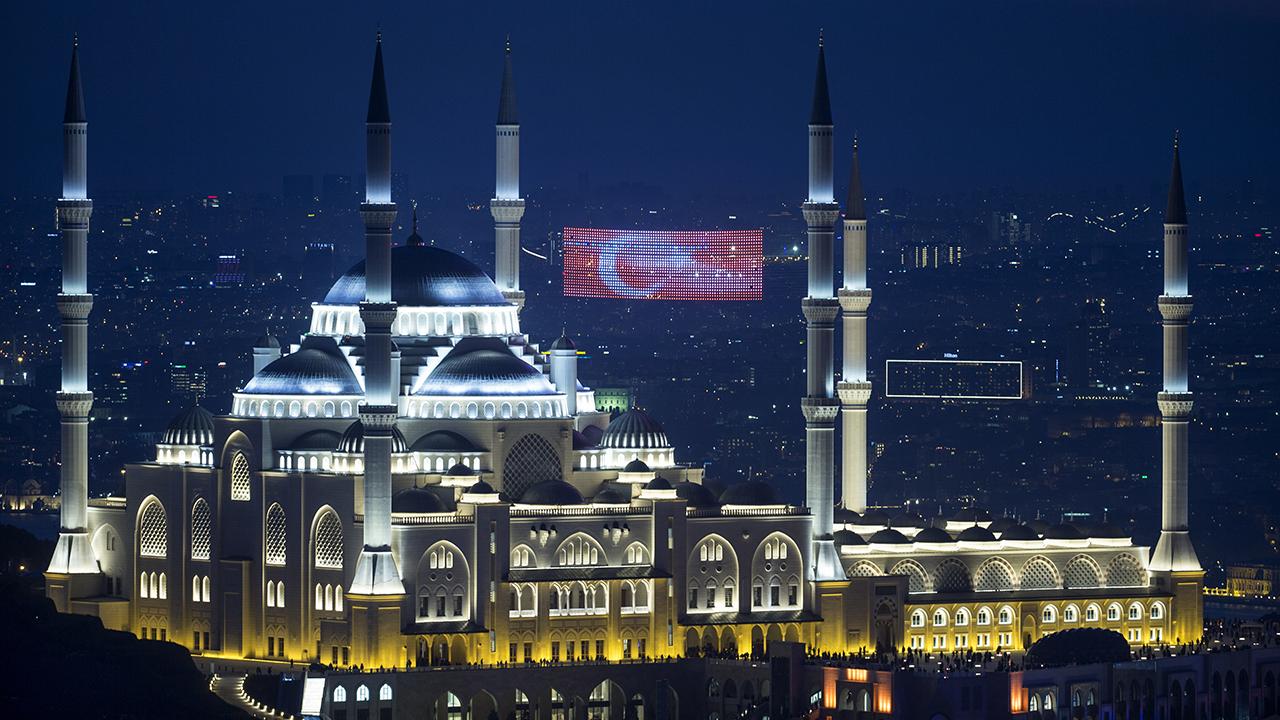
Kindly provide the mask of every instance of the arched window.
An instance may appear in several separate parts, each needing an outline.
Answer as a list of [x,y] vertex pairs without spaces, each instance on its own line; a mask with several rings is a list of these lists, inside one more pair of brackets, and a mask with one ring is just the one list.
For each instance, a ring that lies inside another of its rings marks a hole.
[[912,560],[903,560],[894,565],[889,571],[888,575],[906,575],[908,579],[908,593],[923,593],[929,591],[927,577],[922,567],[916,562]]
[[1119,621],[1121,618],[1121,606],[1117,603],[1111,603],[1107,609],[1107,621]]
[[167,558],[167,521],[165,511],[159,501],[154,499],[147,503],[141,514],[139,533],[139,554],[144,557]]
[[266,585],[265,598],[266,605],[269,609],[275,607],[275,585],[273,581],[268,581]]
[[145,571],[140,573],[139,588],[139,593],[142,598],[146,599],[150,599],[150,594],[148,582],[148,575]]
[[199,498],[193,503],[191,521],[191,560],[207,561],[211,559],[211,512],[208,504],[204,498]]
[[315,587],[315,601],[314,605],[316,610],[323,610],[323,588],[319,583]]
[[998,620],[999,624],[1004,625],[1012,624],[1013,620],[1013,611],[1011,607],[1007,606],[1002,606],[999,611]]
[[948,621],[948,614],[946,610],[940,608],[935,610],[933,617],[933,625],[936,627],[943,627],[947,625]]
[[1038,556],[1030,559],[1025,563],[1021,572],[1021,589],[1025,590],[1036,589],[1054,589],[1060,587],[1056,567],[1046,558]]
[[265,562],[269,565],[282,566],[286,565],[286,518],[283,510],[279,503],[272,503],[266,514]]
[[285,598],[284,581],[281,581],[276,584],[276,606],[279,608],[285,608]]
[[917,628],[924,627],[926,623],[926,615],[925,611],[921,609],[916,609],[911,615],[911,627],[915,627]]
[[949,558],[941,562],[934,571],[933,578],[933,591],[938,592],[952,593],[967,592],[971,589],[971,581],[967,570],[963,563],[953,558]]
[[1143,608],[1141,604],[1142,603],[1134,602],[1129,607],[1128,619],[1136,621],[1143,619]]
[[1106,573],[1107,585],[1111,587],[1143,587],[1147,585],[1146,574],[1141,565],[1132,555],[1122,554],[1115,557],[1109,565]]
[[347,698],[347,694],[346,689],[342,686],[338,686],[333,689],[332,698],[333,702],[346,702]]
[[974,578],[974,589],[978,591],[1005,591],[1013,589],[1013,574],[1011,566],[1001,558],[992,558],[981,565],[976,572]]
[[236,450],[232,457],[230,477],[230,495],[232,500],[239,501],[250,501],[250,469],[248,460],[243,452]]
[[393,699],[393,694],[392,689],[389,684],[384,683],[379,690],[379,695],[378,699],[381,701],[388,701]]
[[200,577],[197,575],[192,577],[192,590],[191,594],[194,602],[202,602],[203,600],[201,589]]
[[159,575],[159,599],[167,599],[167,578],[166,573],[162,572]]
[[1042,621],[1046,623],[1055,623],[1057,620],[1057,610],[1056,606],[1050,605],[1046,605],[1042,610]]
[[1085,616],[1087,622],[1095,622],[1099,620],[1100,614],[1100,609],[1098,605],[1094,604],[1090,604],[1086,607]]
[[1069,560],[1063,573],[1064,588],[1095,588],[1101,586],[1101,574],[1097,565],[1088,555],[1077,555]]
[[206,575],[201,580],[203,600],[205,602],[211,602],[211,596],[210,577]]
[[341,613],[344,609],[344,593],[341,585],[336,585],[334,589],[334,610]]
[[314,544],[314,563],[316,568],[343,569],[343,530],[341,522],[335,512],[325,507],[321,512],[316,524]]
[[976,618],[976,624],[981,625],[990,625],[992,620],[992,613],[990,609],[986,607],[982,607],[977,613]]
[[368,686],[361,684],[356,691],[356,702],[367,702],[370,698],[370,692]]
[[968,609],[960,608],[955,612],[954,624],[957,626],[968,626],[970,617]]
[[1164,607],[1162,602],[1156,602],[1151,605],[1149,616],[1151,620],[1159,620],[1163,619],[1164,613]]
[[1063,611],[1063,622],[1073,623],[1078,621],[1078,608],[1073,604],[1068,604]]

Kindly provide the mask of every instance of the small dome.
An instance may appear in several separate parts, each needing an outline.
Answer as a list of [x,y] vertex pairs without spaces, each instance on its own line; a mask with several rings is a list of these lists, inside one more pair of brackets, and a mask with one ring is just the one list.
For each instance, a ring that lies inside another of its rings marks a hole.
[[963,542],[994,542],[997,538],[989,529],[976,525],[964,529],[958,534],[957,540]]
[[871,526],[888,526],[890,521],[889,516],[884,512],[876,510],[865,512],[862,516],[861,524]]
[[990,531],[998,535],[1002,533],[1006,530],[1020,524],[1016,519],[1007,517],[1002,517],[994,520],[987,526]]
[[343,436],[333,430],[318,429],[305,433],[297,438],[289,446],[290,450],[334,451],[339,445]]
[[1028,525],[1024,524],[1012,527],[1004,531],[1000,536],[1000,540],[1005,541],[1011,540],[1018,541],[1034,541],[1040,539],[1040,535]]
[[616,483],[605,483],[602,488],[592,499],[592,504],[630,504],[631,500],[631,489],[627,485]]
[[269,334],[264,334],[257,339],[252,346],[256,349],[280,349],[281,346],[279,340],[275,337]]
[[645,490],[669,490],[673,489],[671,483],[661,476],[656,476],[645,485]]
[[633,473],[646,473],[651,471],[648,465],[639,459],[636,458],[627,463],[622,472]]
[[913,542],[900,532],[891,528],[886,528],[876,532],[869,537],[868,542],[872,544],[909,544]]
[[567,335],[563,330],[561,336],[554,341],[550,346],[550,350],[576,350],[577,346]]
[[950,534],[944,530],[936,527],[927,527],[914,536],[913,542],[920,543],[952,543],[954,541]]
[[575,450],[584,450],[596,448],[596,444],[587,439],[587,438],[583,433],[573,429],[572,434],[572,448]]
[[480,337],[468,337],[459,341],[430,374],[414,394],[420,396],[509,396],[554,395],[556,391],[542,371],[516,356],[505,342],[498,338]]
[[1085,539],[1085,535],[1076,527],[1068,523],[1060,523],[1047,528],[1044,534],[1045,539],[1064,540],[1074,540]]
[[464,464],[460,463],[456,463],[446,471],[446,475],[452,477],[459,477],[472,476],[476,473],[471,468]]
[[413,487],[396,492],[392,498],[392,512],[399,513],[435,513],[446,512],[445,505],[436,493],[428,489],[420,487]]
[[992,520],[991,512],[978,508],[969,507],[959,509],[947,519],[954,522],[983,522]]
[[363,395],[363,391],[348,361],[333,338],[325,336],[307,336],[298,350],[273,361],[252,378],[241,392],[247,394],[293,395]]
[[[344,432],[335,451],[340,453],[355,454],[363,454],[365,449],[364,438],[364,430],[362,421],[356,419]],[[403,435],[398,427],[392,426],[392,453],[407,453],[407,444]]]
[[842,507],[838,507],[834,508],[833,521],[837,523],[861,524],[862,520],[862,515],[853,510]]
[[867,544],[865,540],[855,532],[843,529],[837,531],[833,534],[833,538],[836,545],[841,546],[864,546]]
[[1103,523],[1094,527],[1088,537],[1103,539],[1123,539],[1131,537],[1131,535],[1116,525],[1108,523]]
[[526,489],[518,501],[523,504],[536,505],[580,505],[584,503],[583,496],[572,484],[560,479],[546,480],[535,484]]
[[437,430],[425,434],[412,444],[413,452],[476,452],[480,450],[464,437],[455,432],[444,430]]
[[720,497],[720,504],[725,505],[778,505],[774,490],[770,485],[762,481],[753,480],[735,484],[726,488]]
[[670,446],[667,436],[661,425],[644,411],[637,408],[633,408],[613,419],[603,433],[600,443],[600,447],[611,448],[644,449],[649,448],[664,448]]
[[1043,666],[1089,665],[1093,664],[1127,662],[1131,659],[1131,651],[1128,642],[1123,635],[1113,630],[1098,628],[1074,628],[1053,633],[1043,637],[1034,643],[1025,656],[1024,666],[1028,668]]
[[900,513],[891,517],[890,524],[894,527],[924,527],[925,524],[924,519],[921,515],[914,513]]
[[214,419],[212,414],[197,404],[193,404],[173,418],[168,425],[162,437],[162,444],[171,445],[212,445],[214,432]]
[[702,484],[686,481],[676,483],[675,488],[677,496],[686,500],[687,507],[714,507],[719,504],[715,495]]
[[479,480],[466,490],[467,493],[473,495],[492,495],[497,493],[492,486],[483,480]]
[[[392,286],[392,301],[404,307],[477,306],[501,306],[509,304],[492,280],[476,265],[463,257],[440,247],[424,245],[407,245],[391,248]],[[324,304],[357,305],[366,299],[366,267],[362,259],[334,283],[324,299]]]

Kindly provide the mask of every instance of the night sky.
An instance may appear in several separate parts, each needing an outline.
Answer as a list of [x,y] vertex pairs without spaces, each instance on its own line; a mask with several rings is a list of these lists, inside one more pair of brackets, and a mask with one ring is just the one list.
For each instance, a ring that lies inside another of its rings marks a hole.
[[80,30],[90,133],[90,184],[92,193],[278,191],[285,173],[363,172],[363,124],[376,26],[383,27],[395,136],[395,169],[421,190],[489,194],[493,185],[493,137],[504,32],[512,32],[521,120],[525,187],[634,180],[675,193],[803,195],[805,180],[805,138],[819,26],[826,30],[837,138],[837,185],[843,188],[848,143],[856,129],[864,141],[864,176],[869,187],[939,191],[997,187],[1072,190],[1127,184],[1142,190],[1167,178],[1170,137],[1176,126],[1184,133],[1184,168],[1193,189],[1216,181],[1266,177],[1280,162],[1280,3],[1026,2],[1001,3],[594,2],[453,3],[129,3],[5,2],[0,14],[0,52],[4,54],[3,194],[52,194],[59,188],[62,110],[72,30]]

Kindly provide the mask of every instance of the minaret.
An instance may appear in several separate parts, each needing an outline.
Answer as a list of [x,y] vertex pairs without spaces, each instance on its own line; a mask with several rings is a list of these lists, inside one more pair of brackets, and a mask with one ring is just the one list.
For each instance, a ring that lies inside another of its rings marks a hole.
[[833,227],[840,210],[833,197],[833,125],[826,73],[824,43],[820,33],[814,96],[808,128],[808,197],[802,208],[808,231],[808,295],[801,302],[806,323],[807,367],[807,392],[801,402],[806,424],[806,502],[812,515],[813,531],[812,571],[814,580],[838,579],[845,577],[832,539],[834,500],[834,427],[840,404],[834,396],[833,363],[834,324],[840,306],[833,294]]
[[61,320],[62,355],[61,388],[55,399],[61,418],[61,496],[59,537],[47,572],[47,593],[60,611],[68,611],[71,597],[101,592],[87,576],[97,575],[99,570],[87,529],[88,496],[88,424],[93,395],[88,386],[87,353],[87,320],[94,302],[87,286],[87,239],[93,204],[87,195],[87,123],[79,67],[77,37],[73,45],[63,124],[64,164],[62,196],[57,202],[57,217],[61,234],[63,263],[61,291],[56,301]]
[[1199,572],[1201,568],[1189,536],[1188,521],[1188,433],[1193,401],[1188,382],[1187,333],[1193,298],[1188,294],[1188,269],[1187,252],[1188,232],[1186,206],[1181,173],[1179,140],[1175,134],[1172,171],[1164,224],[1164,273],[1163,294],[1157,299],[1162,321],[1163,347],[1163,391],[1157,395],[1162,420],[1162,531],[1151,561],[1151,570],[1157,572]]
[[391,372],[392,341],[391,328],[396,316],[396,306],[391,297],[391,231],[397,210],[390,193],[390,141],[391,123],[383,65],[381,36],[378,32],[366,126],[367,154],[366,198],[360,209],[365,227],[366,249],[366,299],[360,305],[360,314],[365,327],[365,385],[366,403],[359,408],[364,438],[364,546],[358,560],[351,588],[352,594],[386,596],[403,595],[404,588],[391,551],[391,463],[392,433],[397,415],[397,395]]
[[842,381],[837,389],[842,405],[842,503],[844,508],[865,513],[867,502],[867,408],[871,393],[871,385],[868,381],[866,327],[868,309],[873,295],[866,282],[866,222],[865,201],[861,183],[857,137],[853,144],[851,173],[843,226],[844,250],[843,285],[839,292],[843,323]]
[[525,201],[520,197],[519,180],[519,149],[520,133],[513,76],[510,41],[508,36],[506,43],[504,65],[496,127],[496,173],[495,194],[491,202],[491,213],[495,223],[495,282],[505,297],[519,307],[523,307],[525,294],[520,288],[520,222],[525,210]]

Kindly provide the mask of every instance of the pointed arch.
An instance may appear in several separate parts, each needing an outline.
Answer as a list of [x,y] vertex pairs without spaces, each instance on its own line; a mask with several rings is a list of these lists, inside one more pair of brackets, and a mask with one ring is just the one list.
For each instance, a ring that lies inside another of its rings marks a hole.
[[908,593],[923,593],[931,591],[928,576],[921,565],[914,560],[904,559],[897,563],[888,571],[887,575],[906,575],[908,579]]
[[575,532],[560,543],[553,555],[555,564],[559,566],[591,566],[607,564],[607,560],[603,546],[596,540],[583,532]]
[[994,557],[983,562],[974,574],[974,590],[979,591],[1004,591],[1013,589],[1014,583],[1014,573],[1011,565],[1004,559],[1000,557]]
[[847,567],[847,575],[850,577],[874,577],[882,575],[882,569],[876,564],[868,560],[860,560]]
[[1041,555],[1037,555],[1028,559],[1023,565],[1019,575],[1020,588],[1024,590],[1035,589],[1054,589],[1062,587],[1062,579],[1057,567],[1050,559]]
[[167,516],[164,506],[156,496],[150,494],[140,505],[137,523],[138,552],[141,557],[167,558],[168,540]]
[[686,567],[686,582],[688,597],[688,611],[702,613],[735,610],[739,607],[739,594],[737,586],[739,571],[739,564],[736,551],[726,538],[718,534],[709,534],[697,541],[691,550]]
[[1063,581],[1064,587],[1069,589],[1082,588],[1096,588],[1102,586],[1102,572],[1095,560],[1088,555],[1080,554],[1071,558],[1066,564],[1063,574]]
[[332,507],[325,505],[318,510],[312,524],[313,566],[322,569],[342,569],[344,565],[344,531],[342,523],[337,513]]
[[1146,572],[1138,560],[1128,553],[1118,555],[1109,563],[1106,573],[1107,587],[1144,587],[1148,584]]
[[955,593],[968,592],[973,588],[967,567],[956,558],[947,558],[938,564],[932,575],[932,584],[934,592]]
[[282,566],[286,564],[287,523],[284,511],[279,502],[273,502],[266,512],[264,527],[265,529],[264,560],[267,565]]
[[212,515],[209,505],[203,497],[198,497],[193,504],[191,512],[191,536],[190,555],[192,560],[207,561],[211,560]]
[[471,613],[470,574],[466,556],[458,546],[446,540],[440,540],[428,547],[420,558],[417,567],[418,618],[423,621],[462,620],[468,619]]

